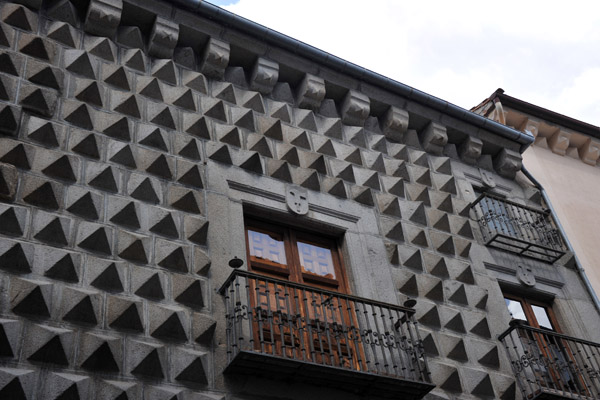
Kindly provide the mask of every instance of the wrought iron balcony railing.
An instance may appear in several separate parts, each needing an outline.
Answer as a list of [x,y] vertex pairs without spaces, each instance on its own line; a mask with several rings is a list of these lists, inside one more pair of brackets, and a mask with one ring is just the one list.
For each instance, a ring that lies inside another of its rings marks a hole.
[[506,349],[524,399],[600,399],[600,344],[574,338],[545,329],[539,329],[528,326],[526,321],[518,320],[513,320],[509,329],[498,337]]
[[475,213],[486,245],[515,253],[528,257],[552,263],[559,259],[567,250],[558,230],[554,226],[549,211],[544,211],[525,206],[488,194],[484,193],[475,200],[471,206]]
[[410,399],[420,399],[434,387],[430,382],[427,364],[414,317],[414,309],[379,302],[268,277],[236,269],[220,289],[226,303],[226,325],[228,364],[225,373],[244,373],[288,380],[299,380],[318,385],[338,387],[358,393],[368,393],[383,397],[398,397]]

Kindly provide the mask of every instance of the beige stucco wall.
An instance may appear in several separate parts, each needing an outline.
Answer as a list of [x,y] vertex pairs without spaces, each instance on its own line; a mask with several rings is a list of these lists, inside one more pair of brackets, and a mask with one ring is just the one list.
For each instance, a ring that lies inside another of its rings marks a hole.
[[596,293],[600,293],[600,168],[584,164],[581,160],[555,154],[545,148],[532,146],[523,154],[523,161],[526,167],[545,189],[573,247]]

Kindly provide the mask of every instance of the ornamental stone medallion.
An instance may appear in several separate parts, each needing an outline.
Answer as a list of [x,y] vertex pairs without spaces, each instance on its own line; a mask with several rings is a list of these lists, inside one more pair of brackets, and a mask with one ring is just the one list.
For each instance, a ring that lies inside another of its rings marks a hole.
[[286,189],[286,202],[289,209],[294,213],[298,215],[307,215],[309,207],[307,197],[307,189],[296,186],[288,186]]
[[516,276],[520,283],[526,286],[531,287],[535,286],[536,282],[535,277],[534,275],[531,267],[519,265],[517,268]]

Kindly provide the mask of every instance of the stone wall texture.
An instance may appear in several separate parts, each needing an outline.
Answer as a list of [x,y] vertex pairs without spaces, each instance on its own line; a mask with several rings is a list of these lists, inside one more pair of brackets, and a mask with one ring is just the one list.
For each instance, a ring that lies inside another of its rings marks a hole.
[[[539,192],[523,190],[513,179],[520,166],[519,145],[377,88],[372,87],[274,47],[163,2],[109,0],[0,2],[0,399],[153,399],[362,398],[340,390],[273,384],[222,376],[226,358],[223,298],[216,292],[230,272],[226,259],[244,256],[242,201],[227,182],[233,181],[283,196],[285,185],[294,184],[308,189],[313,226],[318,210],[349,210],[374,223],[350,233],[366,239],[363,249],[345,249],[346,267],[358,295],[402,304],[406,298],[417,298],[417,315],[436,388],[430,398],[519,398],[519,393],[497,336],[507,327],[508,319],[496,276],[483,265],[503,257],[479,244],[479,231],[469,212],[473,194],[469,178],[485,170],[523,203],[539,202]],[[557,299],[565,299],[564,315],[569,316],[570,298],[555,287],[569,287],[583,308],[590,305],[575,274],[562,279],[563,266],[536,265],[536,273],[554,284]],[[372,261],[373,272],[361,272],[360,258]],[[263,202],[276,202],[285,214],[285,202],[272,195]],[[519,259],[506,256],[504,263],[509,270]]]

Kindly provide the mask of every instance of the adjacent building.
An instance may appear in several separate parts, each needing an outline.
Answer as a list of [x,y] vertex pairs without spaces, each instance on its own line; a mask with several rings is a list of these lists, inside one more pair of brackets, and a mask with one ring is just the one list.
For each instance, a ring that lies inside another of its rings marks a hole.
[[534,135],[500,124],[343,60],[203,2],[154,0],[24,0],[0,3],[0,353],[0,398],[13,399],[317,399],[442,399],[599,398],[600,389],[600,316],[559,230],[534,184],[521,178],[522,153],[535,141]]
[[534,143],[523,155],[523,163],[529,171],[540,183],[544,189],[588,278],[596,292],[600,292],[600,270],[596,262],[600,256],[600,250],[596,244],[600,238],[596,227],[600,222],[600,216],[598,212],[597,191],[600,184],[600,175],[597,164],[600,153],[600,128],[535,105],[505,94],[502,89],[498,89],[487,99],[471,110],[475,112],[524,132],[529,132],[536,138]]

